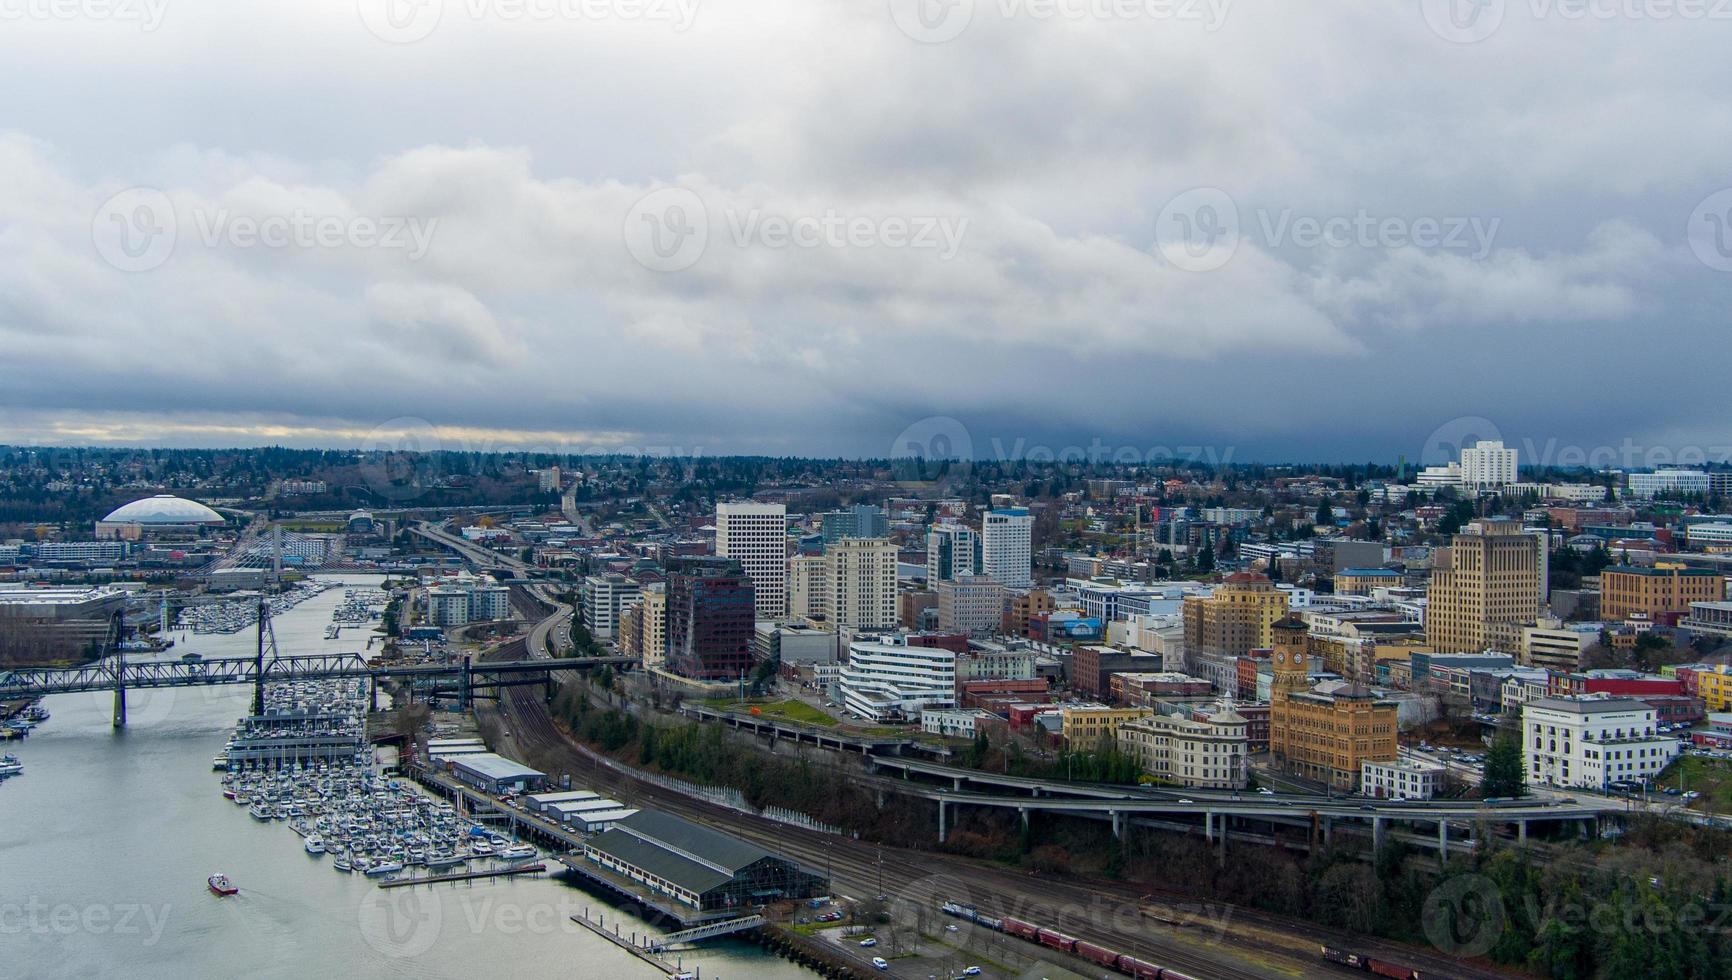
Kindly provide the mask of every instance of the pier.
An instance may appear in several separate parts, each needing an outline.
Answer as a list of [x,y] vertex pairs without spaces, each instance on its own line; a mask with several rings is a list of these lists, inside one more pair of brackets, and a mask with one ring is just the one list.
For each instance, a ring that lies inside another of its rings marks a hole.
[[546,863],[538,863],[499,869],[458,872],[447,874],[388,880],[377,883],[380,888],[392,888],[416,885],[471,881],[544,873],[547,869]]
[[588,917],[588,909],[581,913],[570,916],[571,920],[656,968],[669,977],[683,975],[680,963],[670,963],[653,951],[650,936],[644,935],[641,946],[637,934],[633,932],[629,938],[620,934],[617,922],[611,932],[605,928],[605,916],[599,916],[594,922]]

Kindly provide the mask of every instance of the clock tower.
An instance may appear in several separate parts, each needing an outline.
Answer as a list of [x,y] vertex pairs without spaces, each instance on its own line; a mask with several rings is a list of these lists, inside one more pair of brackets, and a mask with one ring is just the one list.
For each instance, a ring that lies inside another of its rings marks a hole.
[[1289,695],[1310,689],[1309,673],[1308,628],[1302,619],[1291,614],[1271,625],[1273,648],[1271,663],[1273,673],[1271,700],[1284,700]]

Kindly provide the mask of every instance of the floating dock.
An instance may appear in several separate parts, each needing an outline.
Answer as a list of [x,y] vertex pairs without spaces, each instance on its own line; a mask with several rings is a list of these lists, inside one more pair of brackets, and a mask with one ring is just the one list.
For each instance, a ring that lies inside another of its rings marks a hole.
[[529,874],[537,874],[545,872],[547,867],[545,863],[537,863],[500,869],[460,872],[447,874],[387,880],[379,883],[380,888],[390,888],[417,885],[480,880]]
[[605,917],[600,917],[596,920],[590,920],[587,908],[583,913],[571,915],[571,920],[583,926],[592,932],[662,971],[668,977],[678,976],[683,972],[677,963],[671,963],[659,956],[649,948],[650,938],[646,935],[642,937],[644,945],[638,945],[636,933],[630,939],[619,934],[617,924],[611,932],[605,928]]

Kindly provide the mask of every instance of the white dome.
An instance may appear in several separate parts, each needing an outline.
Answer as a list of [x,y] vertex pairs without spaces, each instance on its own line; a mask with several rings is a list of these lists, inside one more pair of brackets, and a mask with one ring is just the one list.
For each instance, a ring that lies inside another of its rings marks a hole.
[[198,524],[220,524],[226,521],[219,513],[200,503],[171,495],[162,494],[132,502],[115,509],[104,518],[105,522],[171,525]]

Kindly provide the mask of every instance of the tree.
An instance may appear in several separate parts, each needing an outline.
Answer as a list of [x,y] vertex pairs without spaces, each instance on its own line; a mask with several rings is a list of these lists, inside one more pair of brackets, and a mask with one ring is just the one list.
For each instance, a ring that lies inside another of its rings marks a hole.
[[1496,739],[1486,755],[1484,774],[1482,781],[1482,793],[1485,798],[1512,798],[1524,796],[1526,792],[1522,748],[1518,737],[1513,734],[1503,734]]
[[1321,526],[1328,526],[1334,524],[1334,512],[1328,500],[1321,500],[1318,505],[1314,520],[1314,524]]

